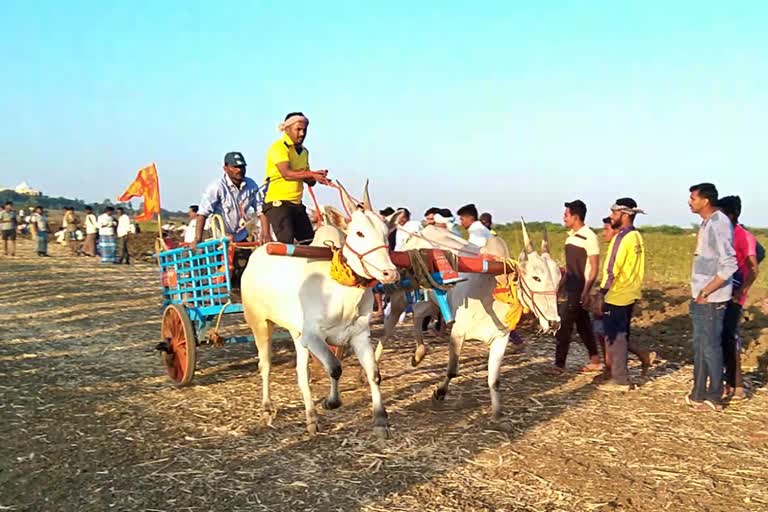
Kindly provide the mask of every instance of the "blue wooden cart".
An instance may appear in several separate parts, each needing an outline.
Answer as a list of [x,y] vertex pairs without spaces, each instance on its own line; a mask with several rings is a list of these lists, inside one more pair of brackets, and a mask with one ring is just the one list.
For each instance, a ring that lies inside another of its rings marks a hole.
[[182,386],[191,383],[196,367],[196,354],[198,346],[205,344],[219,345],[254,341],[252,336],[236,336],[222,337],[218,332],[224,315],[243,313],[242,303],[233,301],[232,276],[231,272],[234,249],[240,247],[254,248],[256,243],[234,243],[225,238],[210,240],[197,244],[196,248],[181,247],[159,252],[158,257],[162,277],[163,309],[161,332],[162,341],[156,347],[161,353],[170,378],[176,384]]

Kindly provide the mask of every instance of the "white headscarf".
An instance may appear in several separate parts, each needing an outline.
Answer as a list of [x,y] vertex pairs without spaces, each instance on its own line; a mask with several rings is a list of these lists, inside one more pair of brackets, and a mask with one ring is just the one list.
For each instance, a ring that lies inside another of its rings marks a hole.
[[298,122],[303,121],[310,123],[307,117],[303,115],[293,115],[288,118],[284,121],[278,125],[278,131],[283,132],[290,126]]

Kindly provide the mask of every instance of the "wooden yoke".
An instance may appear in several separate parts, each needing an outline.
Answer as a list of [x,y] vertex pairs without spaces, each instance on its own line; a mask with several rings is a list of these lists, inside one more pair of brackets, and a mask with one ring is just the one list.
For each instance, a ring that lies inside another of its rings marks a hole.
[[[271,255],[289,256],[328,260],[332,260],[332,252],[330,248],[313,246],[302,246],[272,242],[266,244],[267,253]],[[492,275],[501,275],[506,273],[508,269],[504,262],[478,257],[459,256],[457,260],[457,271],[464,273],[480,273]],[[446,277],[449,281],[458,277],[445,256],[442,250],[426,249],[422,250],[433,271],[439,272]],[[398,268],[411,268],[411,259],[408,252],[390,251],[390,259]]]

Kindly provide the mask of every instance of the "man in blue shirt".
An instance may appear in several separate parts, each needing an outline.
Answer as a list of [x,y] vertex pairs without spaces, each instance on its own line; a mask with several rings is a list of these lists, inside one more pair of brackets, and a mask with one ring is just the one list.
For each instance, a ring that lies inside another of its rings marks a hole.
[[686,396],[686,403],[698,409],[722,410],[721,400],[723,388],[723,366],[722,333],[725,310],[732,296],[732,276],[738,268],[733,241],[733,227],[729,218],[717,208],[718,192],[712,183],[703,183],[690,187],[689,205],[692,212],[703,218],[697,237],[697,244],[692,267],[691,292],[692,299],[690,309],[693,327],[694,369],[694,384],[692,392]]
[[[229,152],[225,156],[223,169],[224,173],[219,179],[209,185],[203,195],[199,205],[196,217],[195,244],[202,242],[206,220],[210,215],[219,214],[223,220],[225,234],[232,242],[244,242],[249,234],[246,228],[249,221],[248,209],[253,209],[256,214],[260,206],[261,195],[259,191],[259,186],[251,179],[246,177],[246,162],[242,154],[238,152]],[[246,249],[234,250],[234,256],[232,260],[232,286],[239,287],[241,276],[250,255],[250,250]]]
[[235,242],[243,242],[247,237],[248,233],[246,228],[249,218],[247,213],[249,209],[258,210],[260,197],[258,185],[251,179],[246,177],[246,162],[242,154],[238,152],[229,152],[225,156],[223,169],[224,173],[221,177],[206,188],[199,205],[196,220],[195,243],[201,242],[203,238],[203,232],[207,217],[213,214],[218,214],[222,217],[226,236]]

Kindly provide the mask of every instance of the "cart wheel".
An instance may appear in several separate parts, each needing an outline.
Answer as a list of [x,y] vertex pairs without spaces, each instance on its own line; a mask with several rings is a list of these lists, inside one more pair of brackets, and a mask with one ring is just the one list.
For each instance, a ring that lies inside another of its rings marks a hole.
[[162,339],[166,341],[168,347],[167,351],[161,354],[171,380],[178,386],[185,386],[191,382],[194,374],[196,362],[196,336],[191,321],[183,306],[176,304],[171,304],[164,310],[161,328]]

